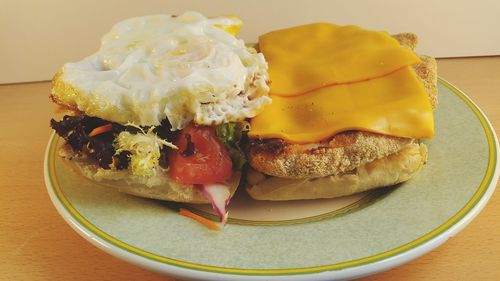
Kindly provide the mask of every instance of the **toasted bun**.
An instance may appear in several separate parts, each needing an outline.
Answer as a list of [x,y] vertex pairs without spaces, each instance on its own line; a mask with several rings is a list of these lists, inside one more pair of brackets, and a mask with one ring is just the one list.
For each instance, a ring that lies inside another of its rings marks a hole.
[[[63,158],[65,163],[73,170],[79,174],[87,178],[119,191],[125,193],[141,197],[170,201],[192,203],[210,203],[202,194],[201,192],[192,185],[188,185],[180,184],[170,179],[163,169],[158,169],[157,174],[148,178],[131,175],[127,170],[108,170],[100,168],[83,156],[75,155],[68,146],[64,145],[59,149],[59,155]],[[230,187],[231,197],[238,187],[240,179],[240,172],[232,174],[234,175],[225,183]]]
[[340,175],[317,178],[305,179],[287,179],[275,177],[268,177],[254,170],[248,173],[247,179],[248,183],[247,191],[252,198],[259,200],[270,200],[274,201],[291,200],[331,198],[349,195],[380,187],[392,185],[406,181],[413,177],[423,166],[427,159],[427,147],[423,144],[418,144],[414,143],[407,146],[400,151],[389,156],[363,165],[352,171]]

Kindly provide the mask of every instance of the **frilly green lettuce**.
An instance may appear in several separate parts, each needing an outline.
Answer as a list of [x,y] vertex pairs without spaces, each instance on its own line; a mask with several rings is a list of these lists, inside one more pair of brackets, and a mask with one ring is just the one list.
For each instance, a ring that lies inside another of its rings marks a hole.
[[244,133],[248,131],[250,127],[249,123],[245,121],[241,121],[243,122],[227,123],[221,124],[216,127],[216,134],[219,139],[224,143],[230,154],[233,164],[233,168],[239,170],[243,167],[246,162],[246,158],[240,146],[240,143],[244,135]]
[[133,134],[127,131],[122,132],[115,138],[114,145],[116,149],[116,155],[123,151],[130,151],[130,160],[129,169],[133,175],[148,177],[153,176],[156,172],[160,156],[160,151],[163,146],[167,146],[174,149],[178,149],[175,145],[159,137],[153,132],[154,128],[152,125],[146,132],[140,127],[134,124],[128,123],[127,126],[131,126],[139,129],[141,131]]

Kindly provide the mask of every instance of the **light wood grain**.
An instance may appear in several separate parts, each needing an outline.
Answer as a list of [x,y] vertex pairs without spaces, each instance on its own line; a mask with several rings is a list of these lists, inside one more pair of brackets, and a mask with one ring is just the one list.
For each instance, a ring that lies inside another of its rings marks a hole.
[[[43,155],[48,138],[51,131],[48,124],[55,108],[49,101],[47,97],[50,90],[50,82],[41,83],[10,85],[0,86],[0,99],[2,107],[0,114],[0,193],[0,280],[176,280],[171,278],[152,273],[114,258],[97,249],[75,233],[59,216],[51,203],[46,192],[43,179]],[[362,279],[371,280],[499,280],[500,271],[500,196],[497,191],[479,216],[465,229],[442,246],[424,256],[397,268]],[[498,136],[500,129],[500,57],[483,58],[449,59],[439,61],[439,74],[464,91],[482,108],[492,123]]]

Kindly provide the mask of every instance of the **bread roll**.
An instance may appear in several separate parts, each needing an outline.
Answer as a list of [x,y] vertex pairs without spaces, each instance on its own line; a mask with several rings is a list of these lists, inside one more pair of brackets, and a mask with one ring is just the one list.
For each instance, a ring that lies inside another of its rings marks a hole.
[[[59,150],[59,155],[63,158],[65,163],[69,165],[71,169],[89,179],[95,181],[124,193],[147,198],[178,202],[206,204],[211,202],[196,188],[192,185],[179,184],[168,177],[167,170],[158,167],[155,175],[148,178],[139,176],[135,176],[129,173],[128,170],[115,170],[99,168],[96,164],[91,162],[88,158],[73,153],[70,147],[63,145]],[[241,172],[234,172],[231,178],[226,181],[226,185],[230,187],[231,196],[233,195],[239,184]]]
[[288,179],[276,177],[269,177],[254,170],[248,173],[247,178],[248,184],[247,191],[252,198],[259,200],[268,200],[277,201],[310,199],[331,198],[349,195],[380,187],[392,185],[406,181],[413,177],[423,166],[427,159],[427,147],[423,144],[412,143],[398,152],[381,159],[375,160],[349,172],[339,175],[307,179]]

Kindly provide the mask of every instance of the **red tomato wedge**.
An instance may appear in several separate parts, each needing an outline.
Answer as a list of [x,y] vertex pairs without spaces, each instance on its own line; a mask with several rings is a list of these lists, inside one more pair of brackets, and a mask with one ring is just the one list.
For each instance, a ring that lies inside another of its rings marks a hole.
[[179,148],[170,152],[169,159],[169,174],[175,181],[185,184],[208,184],[222,182],[231,177],[232,171],[232,162],[229,153],[222,142],[218,139],[213,128],[204,126],[198,126],[190,125],[184,128],[175,144]]

